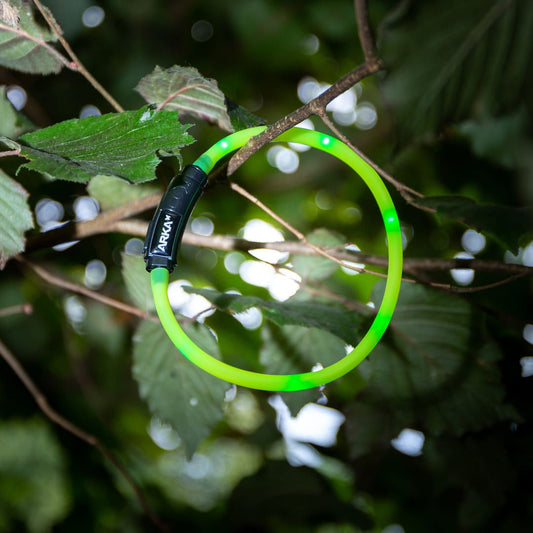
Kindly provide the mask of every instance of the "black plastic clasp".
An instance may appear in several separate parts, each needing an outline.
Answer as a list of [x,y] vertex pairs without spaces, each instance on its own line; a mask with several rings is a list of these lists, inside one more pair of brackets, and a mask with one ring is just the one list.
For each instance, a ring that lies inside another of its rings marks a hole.
[[188,165],[181,173],[173,178],[159,205],[149,226],[145,240],[143,252],[147,271],[151,271],[155,268],[162,267],[172,272],[177,263],[177,256],[179,245],[181,241],[185,227],[195,205],[207,183],[207,174],[200,168],[194,165]]

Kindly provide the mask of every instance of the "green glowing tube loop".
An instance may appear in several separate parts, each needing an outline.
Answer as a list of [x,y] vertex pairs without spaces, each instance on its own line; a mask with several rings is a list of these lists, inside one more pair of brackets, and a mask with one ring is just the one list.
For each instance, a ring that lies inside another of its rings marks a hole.
[[[168,291],[169,271],[164,268],[155,268],[151,273],[151,282],[157,313],[166,332],[180,352],[192,362],[205,371],[227,382],[253,389],[272,391],[291,391],[307,389],[326,384],[341,377],[353,369],[367,356],[380,340],[390,322],[399,295],[402,273],[402,240],[398,216],[390,195],[378,174],[362,159],[340,140],[325,134],[301,128],[292,128],[275,139],[275,141],[294,142],[304,144],[331,154],[344,162],[360,176],[374,195],[382,216],[386,231],[389,261],[386,286],[382,302],[373,323],[358,345],[342,359],[321,370],[296,374],[284,375],[266,374],[244,370],[227,364],[211,356],[196,345],[186,334],[176,320],[168,299]],[[244,145],[252,137],[263,131],[265,127],[256,127],[237,132],[220,140],[196,160],[194,164],[202,169],[205,173],[209,173],[220,159]]]

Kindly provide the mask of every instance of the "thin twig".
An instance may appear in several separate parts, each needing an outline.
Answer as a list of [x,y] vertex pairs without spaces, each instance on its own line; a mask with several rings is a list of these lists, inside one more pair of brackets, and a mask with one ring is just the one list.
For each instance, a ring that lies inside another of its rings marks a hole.
[[53,274],[39,265],[25,259],[19,258],[22,263],[28,267],[46,282],[72,292],[88,297],[92,299],[143,319],[158,322],[156,317],[138,308],[84,287],[61,278]]
[[21,152],[21,148],[20,148],[12,150],[0,152],[0,157],[4,157],[15,156],[19,155]]
[[47,399],[14,355],[0,339],[0,355],[17,376],[33,398],[44,415],[54,423],[84,442],[97,449],[100,453],[106,457],[122,476],[133,491],[137,500],[146,514],[155,525],[162,530],[168,530],[167,526],[155,515],[138,486],[129,473],[114,454],[106,447],[93,435],[85,431],[66,419],[51,407]]
[[235,153],[229,162],[228,167],[228,175],[232,175],[244,162],[263,146],[270,142],[281,134],[310,116],[316,114],[335,98],[366,77],[382,69],[382,66],[380,62],[370,65],[362,64],[338,80],[327,90],[317,97],[301,107],[277,121],[257,136],[251,138],[245,146]]
[[0,318],[17,314],[25,314],[30,315],[33,311],[33,307],[31,303],[26,303],[7,307],[0,309]]
[[116,111],[123,113],[124,109],[109,93],[94,77],[86,68],[74,52],[67,41],[63,36],[61,29],[57,23],[44,7],[39,0],[32,0],[48,24],[75,65],[78,72],[84,76],[87,80],[103,97]]
[[[147,234],[148,222],[134,219],[119,220],[115,215],[124,208],[119,208],[100,215],[102,217],[106,216],[105,223],[97,219],[81,222],[72,223],[70,231],[66,234],[62,231],[67,225],[47,233],[38,235],[37,239],[30,239],[27,251],[39,249],[71,240],[74,234],[80,239],[100,234],[115,232],[143,238]],[[182,243],[188,245],[225,251],[239,251],[246,252],[260,248],[286,252],[296,255],[317,255],[316,251],[301,242],[289,241],[267,242],[252,241],[232,236],[215,234],[208,236],[200,235],[187,231],[183,235]],[[533,274],[533,268],[522,265],[491,260],[475,259],[408,258],[404,258],[404,271],[415,273],[422,271],[441,271],[464,268],[485,272],[529,275]],[[388,263],[387,258],[383,256],[347,250],[343,247],[324,248],[329,254],[342,261],[349,261],[382,267],[386,267]],[[107,214],[113,212],[113,216],[107,218]],[[48,235],[46,242],[40,239]]]
[[89,236],[109,232],[110,228],[114,222],[134,216],[157,206],[161,198],[161,194],[153,194],[138,199],[116,208],[103,212],[94,219],[82,222],[71,222],[52,230],[36,235],[28,240],[26,248],[27,252],[52,246],[56,244],[76,240],[80,240]]
[[395,187],[404,199],[411,205],[419,209],[433,214],[437,210],[417,204],[413,197],[424,198],[424,195],[418,191],[397,180],[369,158],[352,143],[339,129],[328,116],[325,111],[320,111],[319,116],[332,132],[369,165],[388,182]]
[[378,57],[376,52],[375,43],[370,26],[368,13],[367,0],[354,0],[354,5],[359,39],[364,55],[366,64],[371,64],[378,61]]
[[331,254],[327,250],[312,243],[298,230],[273,211],[256,197],[240,186],[233,182],[230,182],[230,188],[256,205],[275,220],[283,226],[294,235],[304,244],[314,250],[317,254],[327,258],[335,262],[341,266],[360,273],[366,273],[375,275],[381,277],[387,277],[387,275],[366,269],[365,267],[361,267],[355,266],[340,259]]

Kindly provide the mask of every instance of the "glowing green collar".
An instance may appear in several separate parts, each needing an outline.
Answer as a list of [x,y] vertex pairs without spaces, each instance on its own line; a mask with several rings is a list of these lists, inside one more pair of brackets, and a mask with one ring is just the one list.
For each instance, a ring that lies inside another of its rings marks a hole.
[[339,378],[356,367],[378,343],[389,324],[399,295],[402,273],[402,241],[399,221],[392,199],[378,174],[350,148],[336,138],[312,130],[293,128],[282,134],[274,140],[304,144],[331,154],[344,162],[362,178],[373,194],[381,213],[386,230],[389,262],[384,296],[375,319],[360,343],[341,360],[321,370],[297,374],[283,375],[264,374],[236,368],[213,357],[197,346],[186,334],[176,320],[168,299],[168,287],[169,273],[174,269],[179,243],[188,218],[207,181],[207,176],[219,160],[243,146],[252,137],[263,131],[264,126],[239,131],[220,140],[202,155],[179,176],[172,181],[159,206],[150,225],[145,244],[145,257],[147,268],[151,273],[151,282],[156,309],[164,329],[179,351],[192,362],[207,372],[225,381],[249,388],[270,391],[295,391],[320,386]]

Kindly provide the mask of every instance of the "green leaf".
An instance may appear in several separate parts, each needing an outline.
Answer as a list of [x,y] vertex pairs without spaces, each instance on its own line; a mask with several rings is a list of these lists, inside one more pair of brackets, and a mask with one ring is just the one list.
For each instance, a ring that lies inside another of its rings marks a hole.
[[[4,531],[14,531],[17,523],[23,522],[30,533],[46,532],[66,516],[70,505],[65,462],[57,442],[53,435],[44,423],[36,421],[5,421],[0,424],[0,525],[6,524]],[[8,526],[12,520],[14,524],[12,529]]]
[[435,487],[439,492],[453,490],[459,492],[460,497],[459,518],[462,528],[466,531],[479,531],[486,528],[482,526],[488,523],[495,510],[500,509],[508,503],[508,492],[516,482],[516,470],[510,457],[507,435],[499,438],[491,434],[467,436],[459,441],[451,438],[429,439],[424,448],[425,459],[432,470],[433,478],[439,480],[439,486]]
[[255,475],[245,478],[235,489],[228,502],[229,515],[232,519],[232,531],[257,531],[257,525],[261,524],[261,531],[347,531],[342,526],[333,530],[325,526],[321,528],[321,524],[350,524],[365,531],[371,529],[372,521],[369,516],[350,502],[339,499],[329,482],[315,470],[304,466],[295,469],[285,461],[269,461]]
[[99,205],[103,210],[107,210],[119,207],[150,195],[160,192],[160,188],[156,185],[151,183],[143,184],[130,184],[122,179],[111,176],[97,175],[91,179],[87,187],[87,190],[91,197],[98,201]]
[[224,94],[220,90],[215,80],[203,77],[195,67],[184,67],[175,65],[167,69],[156,66],[153,72],[142,78],[135,88],[148,103],[155,104],[160,108],[175,110],[185,113],[217,125],[223,130],[231,132],[233,128],[227,111]]
[[17,120],[17,114],[15,110],[8,99],[6,93],[6,86],[0,86],[0,115],[1,119],[0,124],[0,135],[4,135],[12,137],[15,136]]
[[5,136],[12,138],[16,138],[26,132],[35,130],[36,126],[23,114],[15,109],[7,97],[5,86],[0,86],[0,137]]
[[289,301],[281,302],[266,300],[252,296],[243,296],[227,293],[223,293],[210,289],[202,289],[190,287],[183,287],[188,292],[203,295],[220,310],[226,310],[232,313],[240,313],[252,307],[258,307],[267,319],[280,326],[291,325],[296,325],[321,329],[329,332],[344,340],[347,344],[355,344],[358,340],[360,331],[366,318],[339,305],[312,301]]
[[[31,160],[20,167],[37,171],[59,179],[87,183],[92,176],[101,175],[115,176],[134,183],[142,183],[155,178],[155,169],[160,161],[156,152],[161,151],[173,153],[194,141],[187,131],[189,125],[182,125],[177,119],[177,113],[169,111],[156,111],[148,107],[144,107],[139,110],[68,120],[34,132],[26,134],[20,138],[21,155]],[[3,139],[12,145],[13,141]]]
[[33,218],[27,202],[28,194],[20,184],[8,176],[0,169],[0,226],[2,230],[0,233],[0,269],[3,269],[7,261],[12,257],[24,250],[25,244],[24,234],[26,230],[33,228]]
[[460,221],[477,230],[490,235],[505,248],[516,252],[520,243],[533,234],[533,207],[518,208],[500,205],[490,205],[478,204],[469,198],[458,196],[443,196],[441,197],[427,197],[420,200],[421,204],[437,210],[437,214],[445,218]]
[[55,42],[57,38],[50,29],[37,22],[34,17],[34,9],[32,4],[18,0],[11,0],[7,3],[2,1],[0,13],[0,65],[10,69],[33,74],[48,74],[57,73],[69,62],[50,44]]
[[[325,279],[332,275],[338,268],[338,264],[327,258],[320,256],[306,256],[302,255],[293,257],[292,262],[294,269],[304,280],[313,281],[317,281]],[[305,237],[309,242],[317,246],[324,248],[340,246],[345,244],[344,239],[338,234],[324,228],[318,228]]]
[[[387,335],[375,349],[369,360],[368,370],[365,374],[370,386],[364,393],[380,402],[387,402],[407,411],[416,402],[416,413],[427,430],[435,434],[449,432],[460,435],[467,431],[481,429],[501,420],[520,419],[514,408],[504,402],[505,392],[500,383],[499,371],[496,364],[501,355],[486,333],[482,323],[474,308],[465,300],[451,295],[431,290],[419,285],[404,284]],[[373,297],[378,301],[382,296],[384,286],[381,282],[376,285]]]
[[514,107],[527,97],[531,104],[531,93],[527,79],[532,66],[533,48],[531,33],[533,18],[533,3],[526,1],[484,0],[437,0],[439,1],[417,3],[405,11],[403,19],[382,27],[381,53],[389,72],[383,87],[386,99],[392,104],[404,129],[416,135],[438,133],[446,124],[472,116],[482,110],[496,116]]
[[237,131],[248,128],[266,124],[266,121],[250,112],[248,110],[232,101],[228,98],[226,98],[226,103],[227,109],[233,130]]
[[[278,374],[290,374],[311,371],[318,363],[323,367],[331,365],[344,357],[346,344],[338,337],[326,331],[314,328],[309,328],[298,326],[285,326],[281,328],[270,327],[267,325],[262,328],[261,333],[263,343],[260,352],[260,361],[267,373]],[[321,399],[321,394],[317,388],[304,391],[281,393],[292,414],[296,415],[305,404]]]
[[127,289],[133,301],[137,307],[147,312],[151,312],[155,310],[155,306],[151,289],[150,276],[145,267],[145,262],[141,256],[135,256],[124,253],[122,255],[122,275]]
[[[222,405],[228,384],[201,370],[183,356],[176,348],[158,323],[143,322],[137,330],[134,339],[133,366],[133,375],[138,384],[140,396],[147,401],[151,412],[174,427],[183,442],[188,456],[192,456],[200,442],[204,440],[223,417]],[[184,327],[188,335],[207,352],[216,357],[218,356],[218,346],[206,326],[190,324]]]
[[391,440],[399,435],[401,430],[408,426],[410,421],[410,414],[405,409],[395,409],[392,404],[374,402],[357,399],[358,400],[349,406],[346,411],[346,424],[345,429],[350,451],[350,457],[355,459],[372,452],[389,449]]
[[473,152],[478,156],[507,168],[515,168],[519,159],[520,148],[526,143],[527,112],[522,109],[517,112],[503,117],[487,117],[477,120],[467,120],[457,126],[458,132],[470,142]]

